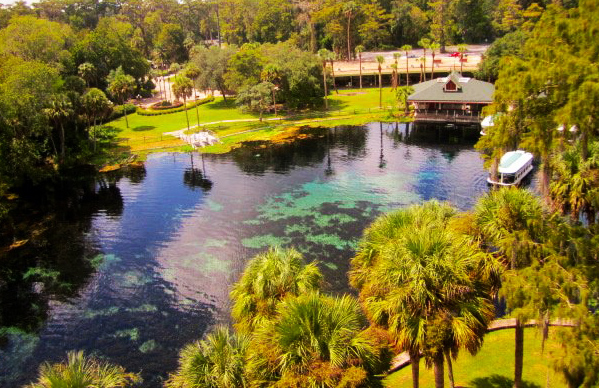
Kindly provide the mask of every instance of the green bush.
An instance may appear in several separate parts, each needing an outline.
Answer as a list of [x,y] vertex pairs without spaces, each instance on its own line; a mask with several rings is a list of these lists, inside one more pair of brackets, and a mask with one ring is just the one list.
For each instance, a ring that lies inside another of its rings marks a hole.
[[125,105],[120,105],[114,106],[113,110],[109,117],[107,121],[111,121],[119,118],[124,116],[125,108],[127,113],[128,114],[135,113],[137,109],[136,105],[130,104],[123,104]]
[[[152,116],[168,114],[180,112],[184,111],[186,108],[183,106],[171,109],[163,110],[149,110],[138,108],[137,111],[138,114],[144,116]],[[214,101],[214,97],[210,96],[205,98],[198,101],[187,104],[187,109],[193,108],[196,106],[200,105]]]

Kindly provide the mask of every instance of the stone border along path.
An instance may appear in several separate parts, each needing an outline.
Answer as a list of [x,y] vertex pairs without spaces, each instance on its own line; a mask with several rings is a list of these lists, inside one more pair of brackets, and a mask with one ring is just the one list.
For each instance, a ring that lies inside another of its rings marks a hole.
[[[516,327],[516,318],[510,318],[508,319],[500,319],[492,321],[486,331],[490,332],[507,329],[512,329]],[[389,373],[395,372],[405,367],[411,363],[410,357],[407,352],[403,352],[393,358],[391,368],[389,369]],[[575,322],[570,320],[563,320],[557,319],[550,322],[548,326],[570,327],[574,327],[578,325]],[[537,326],[537,320],[531,320],[522,325],[525,327]]]

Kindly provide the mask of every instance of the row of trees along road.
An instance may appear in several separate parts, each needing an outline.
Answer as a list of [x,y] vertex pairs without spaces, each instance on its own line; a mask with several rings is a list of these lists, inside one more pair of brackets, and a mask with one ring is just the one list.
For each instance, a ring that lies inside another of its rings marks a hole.
[[[418,388],[420,359],[424,357],[425,365],[434,367],[435,387],[445,387],[445,365],[450,386],[454,387],[453,362],[463,349],[474,354],[482,347],[488,326],[495,316],[493,300],[499,296],[505,300],[509,316],[516,318],[515,343],[514,388],[522,387],[523,324],[533,318],[542,330],[542,344],[548,337],[550,324],[557,318],[569,320],[571,327],[556,330],[556,338],[563,352],[552,356],[551,367],[562,374],[570,387],[589,386],[599,381],[599,327],[593,308],[596,302],[596,276],[599,268],[596,259],[597,230],[571,222],[546,208],[538,197],[526,190],[508,188],[488,193],[482,197],[471,212],[460,213],[447,205],[433,201],[384,214],[368,227],[351,262],[350,282],[359,292],[358,299],[348,295],[333,297],[322,294],[323,278],[316,262],[305,264],[300,254],[292,249],[272,248],[249,261],[243,274],[231,291],[234,328],[217,327],[202,340],[188,345],[181,351],[179,369],[165,382],[165,387],[187,387],[232,388],[252,386],[291,387],[381,387],[380,374],[388,370],[394,354],[405,351],[411,355],[413,386]],[[40,382],[51,369],[45,365],[41,370]]]

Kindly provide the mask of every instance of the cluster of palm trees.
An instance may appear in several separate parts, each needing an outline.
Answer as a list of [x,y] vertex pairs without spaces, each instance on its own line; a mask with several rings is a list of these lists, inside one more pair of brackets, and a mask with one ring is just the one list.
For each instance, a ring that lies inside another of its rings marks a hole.
[[[383,215],[367,228],[351,263],[350,284],[359,291],[359,298],[347,295],[334,297],[322,293],[323,277],[316,262],[306,264],[298,250],[274,247],[250,260],[241,278],[231,290],[234,329],[218,326],[202,340],[188,345],[181,351],[178,369],[164,385],[171,388],[206,387],[210,388],[265,387],[375,387],[381,385],[381,377],[390,368],[392,355],[406,351],[411,358],[413,386],[418,388],[420,360],[434,369],[436,388],[445,387],[445,367],[452,388],[455,384],[452,363],[463,349],[473,354],[480,349],[490,323],[495,318],[494,299],[505,299],[509,314],[516,319],[515,342],[514,388],[522,387],[524,324],[533,319],[543,330],[543,341],[547,338],[549,327],[555,318],[570,319],[572,335],[562,336],[564,349],[571,352],[583,351],[589,356],[556,360],[553,368],[563,372],[571,386],[579,386],[581,375],[569,372],[586,368],[582,363],[599,362],[595,351],[599,335],[589,319],[587,273],[595,270],[596,253],[588,231],[550,212],[532,192],[507,187],[484,195],[471,212],[460,213],[447,204],[432,201]],[[68,366],[81,364],[79,355],[70,355],[67,367],[43,365],[37,387],[44,387],[50,376],[67,376]],[[123,376],[123,387],[133,377],[117,367],[112,371]],[[588,342],[567,341],[582,337]]]

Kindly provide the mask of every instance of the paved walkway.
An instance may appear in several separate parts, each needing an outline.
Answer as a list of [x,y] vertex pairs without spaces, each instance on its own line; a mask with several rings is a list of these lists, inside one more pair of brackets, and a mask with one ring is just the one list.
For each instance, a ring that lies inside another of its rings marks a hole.
[[[491,322],[487,330],[489,332],[507,329],[514,329],[516,326],[516,321],[515,317],[510,319],[499,319]],[[402,352],[393,359],[389,372],[395,372],[409,365],[411,361],[408,352]],[[550,322],[548,326],[570,327],[574,327],[578,325],[575,322],[570,320],[565,320],[557,319]],[[524,327],[530,327],[537,326],[537,320],[530,320],[524,324]]]

